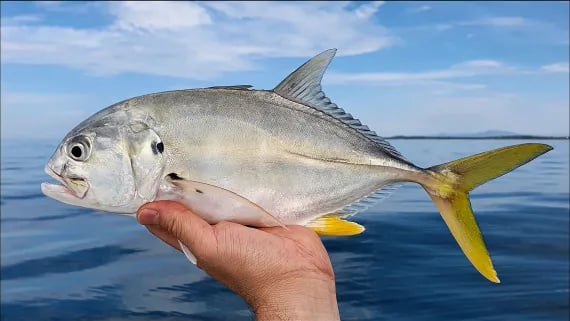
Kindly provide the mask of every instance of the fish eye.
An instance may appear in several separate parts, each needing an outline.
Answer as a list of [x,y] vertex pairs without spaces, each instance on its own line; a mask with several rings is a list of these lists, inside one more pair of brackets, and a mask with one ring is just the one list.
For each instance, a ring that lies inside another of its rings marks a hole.
[[71,158],[77,161],[83,161],[87,160],[90,154],[90,145],[89,140],[83,136],[79,136],[72,139],[68,145],[68,153]]

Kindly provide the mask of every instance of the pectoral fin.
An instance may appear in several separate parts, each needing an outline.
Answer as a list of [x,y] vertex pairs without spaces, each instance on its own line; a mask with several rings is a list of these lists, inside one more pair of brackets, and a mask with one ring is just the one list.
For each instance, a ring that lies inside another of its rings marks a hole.
[[356,235],[362,233],[365,229],[363,226],[357,223],[344,220],[337,215],[331,214],[333,215],[326,215],[318,218],[305,225],[320,235],[333,236],[351,236]]
[[180,245],[182,250],[186,257],[191,263],[195,265],[197,264],[197,260],[196,258],[191,252],[186,245],[185,245],[179,240],[178,239],[179,245]]
[[264,227],[285,226],[280,221],[258,205],[247,199],[231,191],[213,185],[189,180],[181,179],[176,176],[167,178],[167,181],[170,185],[159,193],[158,198],[165,200],[173,200],[178,201],[186,206],[193,212],[201,217],[211,224],[217,223],[221,221],[229,221],[245,225],[259,227]]

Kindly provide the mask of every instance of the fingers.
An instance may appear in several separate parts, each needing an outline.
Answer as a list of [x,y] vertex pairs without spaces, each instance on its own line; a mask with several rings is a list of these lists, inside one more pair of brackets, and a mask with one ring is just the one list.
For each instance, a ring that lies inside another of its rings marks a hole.
[[171,233],[157,225],[147,225],[146,227],[152,234],[160,239],[172,247],[180,251],[181,251],[181,249],[178,241]]
[[318,234],[309,228],[304,226],[296,225],[287,225],[287,229],[280,227],[259,228],[264,231],[278,236],[292,238],[290,237],[296,238],[311,239],[316,240],[320,240]]
[[[207,250],[206,246],[212,246],[215,242],[211,226],[201,218],[190,211],[184,205],[171,201],[158,201],[143,205],[138,211],[137,218],[140,223],[147,226],[151,232],[170,245],[178,249],[176,240],[180,240],[189,247],[193,253],[198,254],[202,251]],[[170,233],[170,237],[166,235]],[[172,237],[176,238],[173,241]]]

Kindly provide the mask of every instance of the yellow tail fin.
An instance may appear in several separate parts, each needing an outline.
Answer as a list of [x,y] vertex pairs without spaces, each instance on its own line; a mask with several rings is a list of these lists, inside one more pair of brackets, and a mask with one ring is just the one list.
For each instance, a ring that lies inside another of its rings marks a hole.
[[478,154],[429,168],[434,179],[423,185],[431,197],[452,234],[468,259],[481,274],[492,282],[499,283],[499,279],[495,270],[478,226],[472,211],[468,195],[469,191],[486,182],[509,172],[518,167],[551,150],[551,146],[543,144],[521,144],[502,148]]

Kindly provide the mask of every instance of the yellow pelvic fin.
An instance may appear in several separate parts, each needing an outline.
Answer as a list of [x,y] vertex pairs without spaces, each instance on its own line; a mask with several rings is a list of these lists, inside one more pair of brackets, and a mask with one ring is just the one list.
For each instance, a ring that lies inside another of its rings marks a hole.
[[320,235],[327,236],[351,236],[356,235],[362,233],[365,229],[363,226],[357,223],[344,220],[337,215],[332,214],[320,217],[310,222],[307,226]]
[[439,210],[442,217],[462,250],[468,259],[479,272],[489,280],[496,283],[500,282],[498,278],[472,210],[468,195],[469,191],[486,182],[509,172],[514,169],[551,150],[552,146],[541,144],[522,144],[502,148],[478,154],[440,165],[428,169],[435,179],[423,185]]

